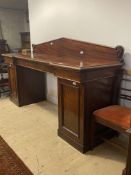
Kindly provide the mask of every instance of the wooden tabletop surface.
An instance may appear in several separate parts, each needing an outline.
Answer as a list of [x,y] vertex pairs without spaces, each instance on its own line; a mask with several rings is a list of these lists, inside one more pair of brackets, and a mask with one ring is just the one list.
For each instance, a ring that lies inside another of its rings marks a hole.
[[33,57],[29,56],[25,56],[21,54],[16,54],[12,53],[14,54],[3,54],[3,56],[18,59],[16,58],[27,60],[38,62],[45,63],[56,66],[73,68],[76,69],[86,69],[96,67],[113,66],[122,64],[116,59],[113,59],[113,60],[109,58],[110,59],[104,58],[100,58],[102,59],[91,57],[85,58],[87,57],[81,57],[63,56],[59,56],[44,54],[34,54]]

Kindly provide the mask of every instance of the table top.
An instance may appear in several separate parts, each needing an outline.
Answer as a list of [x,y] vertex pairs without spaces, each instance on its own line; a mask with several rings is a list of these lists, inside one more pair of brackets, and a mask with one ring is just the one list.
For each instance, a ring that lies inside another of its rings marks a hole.
[[86,69],[90,68],[99,67],[111,66],[120,65],[120,62],[116,61],[118,60],[103,59],[105,58],[98,59],[93,57],[85,58],[75,58],[67,56],[58,56],[43,54],[34,54],[34,56],[33,57],[29,56],[25,56],[21,54],[16,54],[12,53],[14,54],[2,54],[6,57],[14,58],[19,59],[28,60],[36,62],[45,63],[52,65],[61,67],[65,67],[77,69]]

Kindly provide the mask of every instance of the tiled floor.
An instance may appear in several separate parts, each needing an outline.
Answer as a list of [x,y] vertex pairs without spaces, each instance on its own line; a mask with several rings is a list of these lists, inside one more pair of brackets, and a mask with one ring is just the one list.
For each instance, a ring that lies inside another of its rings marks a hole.
[[0,102],[0,134],[7,142],[13,149],[18,155],[32,171],[36,175],[121,175],[123,169],[125,165],[125,161],[126,157],[122,152],[118,151],[110,146],[104,144],[98,147],[92,152],[88,152],[87,154],[83,155],[57,136],[58,121],[57,112],[57,106],[54,105],[48,102],[43,102],[19,108],[15,105],[8,99],[2,99]]

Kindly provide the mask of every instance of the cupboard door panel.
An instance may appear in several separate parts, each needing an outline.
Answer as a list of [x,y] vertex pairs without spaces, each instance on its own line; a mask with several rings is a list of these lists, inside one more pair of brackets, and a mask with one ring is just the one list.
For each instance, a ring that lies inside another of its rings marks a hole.
[[83,87],[81,84],[67,80],[62,79],[58,79],[58,92],[59,90],[58,96],[58,100],[59,106],[58,104],[59,110],[58,108],[59,114],[59,127],[58,132],[59,136],[60,136],[76,147],[78,149],[82,151],[83,149],[83,141],[84,143],[83,137],[84,125],[83,127],[84,119],[84,107],[83,103],[84,99],[83,91]]
[[62,97],[63,101],[62,105],[63,111],[63,119],[62,124],[64,128],[68,130],[68,132],[72,132],[77,138],[79,134],[79,116],[80,118],[79,113],[79,104],[80,98],[79,100],[80,91],[79,87],[72,86],[68,85],[63,85],[62,88]]

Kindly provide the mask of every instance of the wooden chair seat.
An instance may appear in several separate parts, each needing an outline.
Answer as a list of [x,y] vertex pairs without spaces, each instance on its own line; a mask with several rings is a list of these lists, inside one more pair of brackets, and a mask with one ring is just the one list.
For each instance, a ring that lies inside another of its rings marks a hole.
[[129,108],[117,105],[112,105],[114,106],[109,106],[95,111],[93,114],[95,120],[100,123],[106,126],[110,126],[109,127],[118,131],[122,131],[123,132],[125,130],[129,129],[130,127],[131,112],[131,108]]

